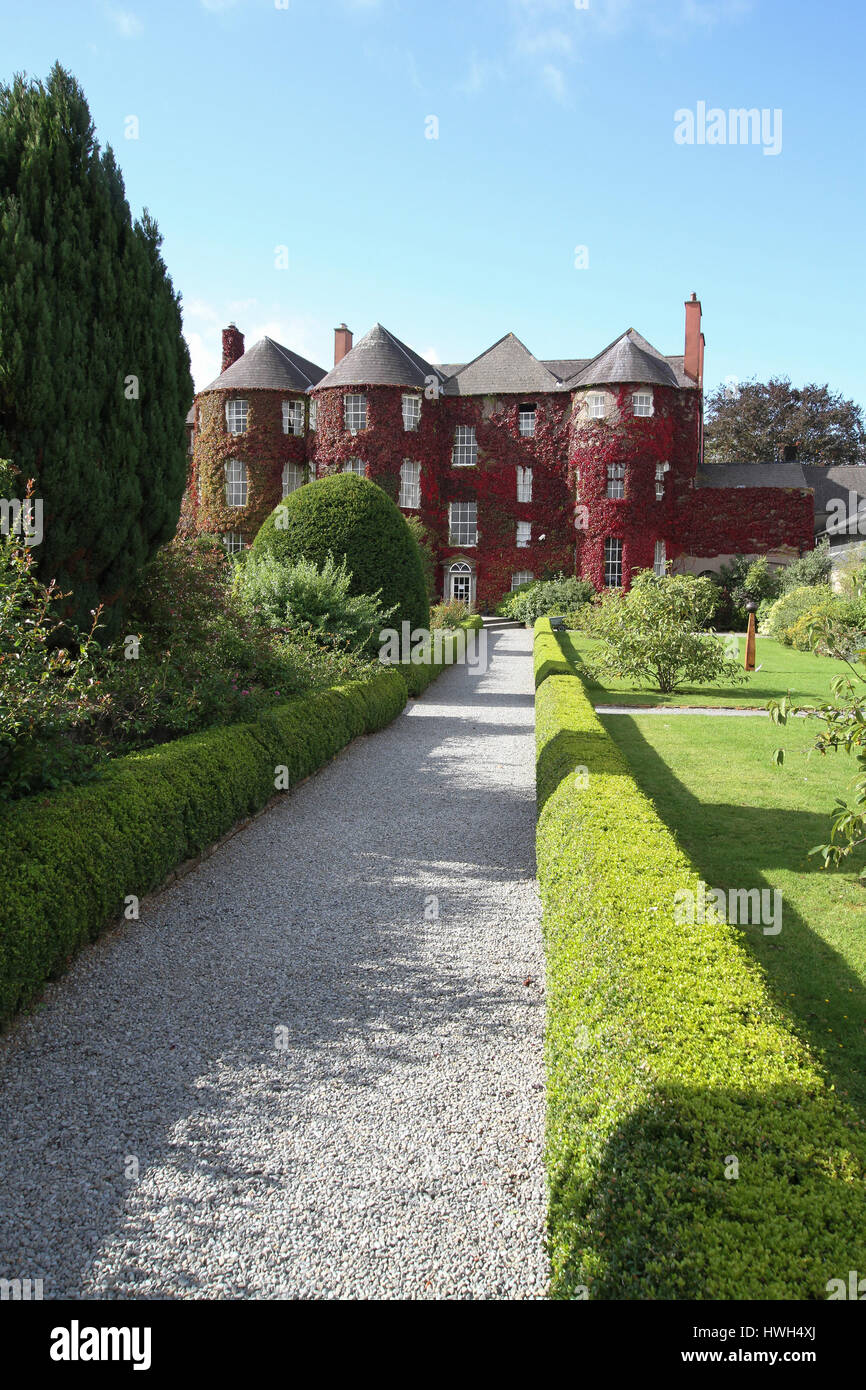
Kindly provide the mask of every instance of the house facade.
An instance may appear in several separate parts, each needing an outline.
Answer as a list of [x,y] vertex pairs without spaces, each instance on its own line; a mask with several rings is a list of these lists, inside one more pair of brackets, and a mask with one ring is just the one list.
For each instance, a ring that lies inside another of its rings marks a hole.
[[788,481],[771,468],[743,487],[701,470],[704,342],[700,303],[694,294],[685,306],[684,352],[665,357],[632,328],[590,359],[538,359],[510,332],[469,363],[428,363],[379,323],[355,344],[345,323],[335,330],[335,363],[328,372],[267,337],[244,352],[244,337],[233,324],[224,331],[221,375],[198,394],[188,419],[192,468],[182,524],[190,531],[219,534],[230,551],[250,543],[264,518],[289,492],[331,472],[356,471],[385,488],[404,512],[425,525],[437,555],[440,594],[488,608],[516,584],[562,571],[587,578],[598,588],[627,585],[635,568],[705,572],[733,553],[771,554],[782,564],[814,543],[814,498],[802,470]]

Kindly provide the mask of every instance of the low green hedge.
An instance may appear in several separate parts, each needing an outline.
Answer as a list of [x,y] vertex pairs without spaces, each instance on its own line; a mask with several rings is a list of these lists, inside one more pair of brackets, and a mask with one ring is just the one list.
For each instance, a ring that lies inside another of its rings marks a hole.
[[534,634],[534,671],[536,688],[552,674],[564,675],[573,674],[573,667],[563,652],[556,633],[552,628],[549,618],[541,618],[535,623]]
[[[624,757],[598,720],[579,678],[552,674],[537,689],[538,863],[547,957],[547,1018],[549,1217],[553,1297],[625,1299],[825,1299],[829,1280],[863,1268],[866,1221],[866,1136],[856,1116],[837,1099],[814,1057],[770,996],[764,977],[741,943],[737,927],[675,925],[673,905],[677,889],[697,891],[699,876],[634,780]],[[736,1158],[740,1176],[726,1178],[725,1171]]]
[[[409,695],[417,698],[448,666],[453,664],[454,649],[457,641],[456,630],[444,632],[442,653],[447,659],[439,663],[433,662],[426,664],[408,662],[396,665],[394,669],[399,671],[406,683]],[[467,632],[483,630],[483,620],[481,615],[473,615],[458,625]]]
[[127,895],[142,896],[160,884],[173,869],[214,842],[240,820],[263,807],[275,791],[275,768],[285,765],[292,786],[325,763],[356,736],[381,729],[399,714],[407,701],[406,684],[396,670],[383,671],[368,681],[348,683],[274,708],[250,723],[212,729],[113,762],[100,781],[11,804],[0,815],[0,1022],[5,1021],[51,977],[61,971],[78,948],[121,914]]

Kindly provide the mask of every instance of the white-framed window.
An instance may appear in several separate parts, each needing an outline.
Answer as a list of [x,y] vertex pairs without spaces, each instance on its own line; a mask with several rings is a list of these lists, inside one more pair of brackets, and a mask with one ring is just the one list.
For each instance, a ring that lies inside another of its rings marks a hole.
[[347,473],[354,473],[362,477],[366,477],[366,466],[363,460],[358,457],[351,457],[343,464],[342,472]]
[[518,521],[516,528],[516,544],[518,548],[528,547],[531,542],[531,523],[524,521]]
[[420,509],[420,462],[408,459],[404,459],[401,465],[399,503],[400,507],[410,509]]
[[290,400],[283,400],[282,405],[282,411],[283,433],[301,437],[304,432],[304,401]]
[[316,480],[317,472],[317,466],[315,460],[310,460],[308,466],[308,477],[307,481],[311,482]]
[[454,442],[452,452],[452,465],[456,467],[477,465],[477,450],[476,431],[474,426],[458,425],[455,429]]
[[624,497],[625,466],[619,462],[607,465],[607,484],[606,497],[612,499],[620,499]]
[[655,486],[656,500],[663,500],[665,493],[665,479],[670,467],[668,462],[656,463],[655,470]]
[[533,572],[525,570],[516,572],[512,575],[511,588],[512,591],[517,589],[522,585],[532,582],[534,578]]
[[192,455],[194,450],[194,435],[192,430],[189,430],[188,435],[188,451],[189,455]]
[[317,398],[311,396],[309,404],[309,427],[310,431],[315,431],[317,428]]
[[666,544],[664,540],[656,540],[654,550],[654,571],[657,576],[664,576],[666,573]]
[[621,539],[608,537],[605,541],[604,554],[604,582],[607,587],[622,587],[622,556],[623,544]]
[[641,390],[633,393],[633,412],[635,416],[648,417],[653,415],[653,394],[651,390]]
[[607,400],[605,392],[589,392],[585,401],[587,402],[586,408],[588,417],[592,419],[602,419],[606,417],[607,411]]
[[247,428],[248,404],[247,399],[234,398],[226,401],[226,418],[228,433],[237,434],[246,432]]
[[448,582],[447,597],[471,605],[472,601],[473,577],[471,566],[465,562],[458,562],[451,564],[448,573]]
[[352,434],[367,428],[367,399],[365,394],[346,394],[344,398],[344,418],[345,426]]
[[521,437],[527,438],[534,437],[536,430],[537,409],[534,403],[519,405],[518,418],[519,433]]
[[451,502],[449,509],[449,544],[463,546],[475,546],[477,542],[477,504],[475,500]]
[[225,465],[225,476],[226,504],[230,507],[246,507],[248,498],[248,474],[246,464],[240,460],[229,460]]
[[532,502],[532,475],[533,471],[531,467],[525,467],[517,465],[517,502]]
[[224,533],[221,539],[225,549],[230,554],[236,553],[244,549],[245,543],[241,533],[235,532]]
[[416,431],[420,423],[421,413],[421,397],[415,394],[406,393],[402,394],[402,414],[404,431]]
[[287,462],[284,466],[282,472],[282,497],[284,498],[304,484],[305,480],[303,467],[297,463]]

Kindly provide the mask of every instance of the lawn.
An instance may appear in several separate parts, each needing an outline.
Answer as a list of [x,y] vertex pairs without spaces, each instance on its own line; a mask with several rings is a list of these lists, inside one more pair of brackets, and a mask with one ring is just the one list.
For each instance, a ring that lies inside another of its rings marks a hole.
[[[828,813],[836,796],[844,797],[856,766],[846,754],[807,756],[817,727],[799,720],[782,729],[760,719],[638,715],[601,715],[604,725],[625,751],[637,778],[710,887],[778,889],[782,896],[782,928],[778,936],[764,936],[760,926],[745,926],[742,932],[749,949],[764,968],[776,998],[805,1037],[821,1053],[841,1095],[848,1097],[866,1120],[866,891],[855,880],[866,854],[849,870],[824,871],[808,850],[829,837]],[[772,765],[771,752],[784,745],[787,758],[782,768]]]
[[[595,704],[613,703],[631,705],[761,707],[772,698],[781,698],[788,690],[796,700],[818,703],[831,696],[830,684],[837,675],[850,673],[844,663],[786,647],[772,639],[758,637],[756,648],[756,663],[759,669],[749,675],[748,684],[685,686],[665,696],[648,685],[638,687],[631,681],[608,678],[602,683],[589,682],[589,694]],[[577,632],[557,633],[565,658],[574,662],[577,669],[585,671],[584,658],[589,659],[598,642]],[[743,661],[745,637],[739,637],[739,658]]]

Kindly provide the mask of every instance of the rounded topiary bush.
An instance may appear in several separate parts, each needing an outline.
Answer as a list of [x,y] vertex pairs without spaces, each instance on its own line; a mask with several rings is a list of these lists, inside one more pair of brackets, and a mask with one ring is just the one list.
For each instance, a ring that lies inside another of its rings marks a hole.
[[331,475],[302,486],[285,498],[263,523],[252,546],[252,554],[269,554],[290,564],[303,557],[321,567],[331,552],[338,564],[344,556],[352,577],[350,589],[353,594],[371,594],[381,589],[382,608],[399,605],[389,624],[396,626],[407,620],[414,627],[428,627],[429,611],[422,562],[418,546],[399,508],[377,484],[351,473]]

